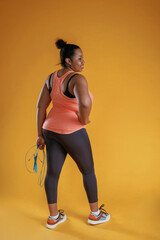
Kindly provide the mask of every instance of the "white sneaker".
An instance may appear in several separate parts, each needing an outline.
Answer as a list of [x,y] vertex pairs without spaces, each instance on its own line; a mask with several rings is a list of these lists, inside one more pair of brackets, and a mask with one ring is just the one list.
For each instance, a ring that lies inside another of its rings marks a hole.
[[47,222],[46,227],[50,229],[53,229],[54,228],[59,224],[65,221],[67,218],[65,214],[63,214],[64,210],[60,209],[59,211],[58,209],[59,215],[57,219],[53,219],[53,218],[49,216],[47,220]]
[[102,204],[99,209],[100,211],[101,212],[97,215],[92,213],[91,212],[88,218],[88,223],[91,224],[98,224],[106,222],[110,220],[110,214],[106,212],[106,210],[102,208],[104,205],[105,204]]

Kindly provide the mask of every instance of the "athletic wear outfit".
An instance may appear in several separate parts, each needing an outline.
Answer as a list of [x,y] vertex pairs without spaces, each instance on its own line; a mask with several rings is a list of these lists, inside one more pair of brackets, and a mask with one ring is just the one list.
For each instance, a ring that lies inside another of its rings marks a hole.
[[[69,82],[72,77],[68,81],[66,90],[63,94],[62,89],[62,84],[67,75],[75,71],[70,71],[66,72],[63,76],[59,77],[57,75],[57,70],[54,75],[52,91],[51,89],[50,94],[53,106],[43,124],[42,129],[42,133],[45,141],[47,154],[47,171],[45,179],[45,188],[48,204],[57,203],[57,190],[60,173],[66,157],[67,153],[73,158],[82,174],[84,187],[85,188],[89,203],[93,203],[98,201],[97,192],[97,182],[94,169],[94,165],[91,146],[89,138],[86,129],[86,125],[79,122],[76,112],[78,113],[78,107],[77,100],[68,90],[68,86]],[[47,227],[54,228],[57,224],[66,220],[66,214],[59,213],[58,219],[54,219],[50,216],[47,221]],[[89,95],[93,103],[93,97],[92,93],[88,89]]]

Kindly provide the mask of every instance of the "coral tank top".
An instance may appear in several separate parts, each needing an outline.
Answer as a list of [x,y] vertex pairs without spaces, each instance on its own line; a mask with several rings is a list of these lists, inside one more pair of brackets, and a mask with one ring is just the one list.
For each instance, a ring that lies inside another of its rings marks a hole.
[[[62,90],[62,84],[67,75],[75,71],[69,71],[65,73],[65,74],[60,77],[57,76],[57,70],[54,74],[53,85],[52,90],[50,94],[53,106],[52,107],[43,124],[42,128],[51,131],[62,134],[67,134],[72,133],[82,128],[86,128],[86,125],[83,124],[79,122],[76,112],[78,113],[78,108],[77,99],[75,98],[71,98],[65,95]],[[92,93],[88,90],[92,103],[94,98],[93,97]]]

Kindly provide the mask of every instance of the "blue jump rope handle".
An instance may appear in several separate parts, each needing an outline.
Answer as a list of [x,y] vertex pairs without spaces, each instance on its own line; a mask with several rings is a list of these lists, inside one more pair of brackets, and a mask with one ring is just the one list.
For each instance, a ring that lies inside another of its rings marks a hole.
[[[34,155],[34,163],[33,172],[34,170],[37,174],[38,173],[37,166],[37,160],[38,152],[35,157]],[[38,150],[39,146],[39,144],[37,147]]]

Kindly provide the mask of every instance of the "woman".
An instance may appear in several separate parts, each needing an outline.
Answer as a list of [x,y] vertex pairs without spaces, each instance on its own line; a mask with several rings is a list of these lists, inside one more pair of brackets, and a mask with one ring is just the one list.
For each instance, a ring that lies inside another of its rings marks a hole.
[[[102,207],[105,205],[101,205],[98,209],[97,184],[94,168],[93,156],[89,138],[86,129],[86,125],[90,123],[89,118],[93,100],[93,96],[89,90],[88,87],[87,81],[84,76],[74,72],[81,72],[84,66],[83,53],[79,46],[72,44],[68,44],[61,39],[58,39],[55,43],[58,49],[61,49],[60,54],[62,68],[59,70],[52,73],[46,80],[42,89],[37,105],[37,123],[38,137],[36,143],[42,151],[46,143],[47,161],[47,171],[44,184],[47,198],[50,215],[47,220],[47,228],[54,228],[60,223],[66,221],[66,215],[59,209],[57,212],[57,189],[60,173],[68,152],[76,163],[83,176],[83,183],[88,199],[91,211],[87,222],[91,224],[96,224],[108,221],[110,219],[110,215]],[[46,110],[52,100],[53,106],[46,118]]]

